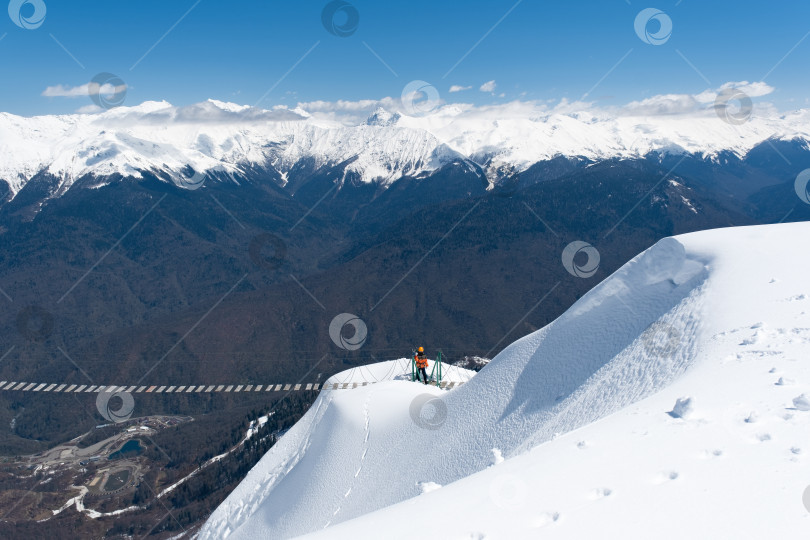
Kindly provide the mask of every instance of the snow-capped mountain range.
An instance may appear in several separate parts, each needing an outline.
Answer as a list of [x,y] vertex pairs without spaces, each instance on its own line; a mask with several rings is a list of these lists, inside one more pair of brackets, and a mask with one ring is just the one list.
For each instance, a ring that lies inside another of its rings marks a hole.
[[98,179],[96,186],[117,175],[139,178],[145,172],[161,173],[182,187],[190,175],[213,171],[229,174],[236,183],[250,171],[269,170],[282,186],[296,166],[306,160],[310,168],[344,165],[343,170],[364,181],[386,185],[400,178],[430,172],[453,160],[469,160],[482,166],[494,182],[499,171],[520,172],[536,162],[558,156],[580,156],[592,160],[642,157],[652,152],[687,153],[710,157],[727,150],[743,157],[750,149],[768,139],[810,139],[810,109],[782,114],[768,108],[756,109],[746,122],[739,124],[724,122],[710,105],[679,113],[642,103],[610,111],[563,102],[551,108],[542,103],[518,101],[485,107],[448,103],[425,115],[411,116],[389,103],[379,102],[362,117],[325,114],[312,104],[269,110],[211,100],[194,105],[178,108],[166,102],[146,102],[138,106],[114,108],[103,113],[24,117],[0,112],[0,179],[7,181],[12,198],[35,175],[46,172],[60,180],[54,194],[61,194],[77,180],[89,175]]

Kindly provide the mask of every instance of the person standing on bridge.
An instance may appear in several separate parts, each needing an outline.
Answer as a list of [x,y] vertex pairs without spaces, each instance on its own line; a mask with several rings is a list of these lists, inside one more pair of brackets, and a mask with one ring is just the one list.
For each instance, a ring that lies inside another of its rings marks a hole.
[[424,384],[428,385],[428,376],[426,370],[428,363],[424,350],[423,346],[420,346],[417,353],[414,358],[416,365],[416,377],[418,382],[419,378],[420,371],[423,377]]

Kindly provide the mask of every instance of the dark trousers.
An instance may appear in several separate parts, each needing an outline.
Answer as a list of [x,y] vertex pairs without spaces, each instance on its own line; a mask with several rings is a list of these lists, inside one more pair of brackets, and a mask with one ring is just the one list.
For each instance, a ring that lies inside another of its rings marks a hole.
[[417,368],[416,377],[418,381],[419,379],[419,373],[421,372],[423,379],[424,383],[427,384],[428,382],[428,376],[426,372],[426,368]]

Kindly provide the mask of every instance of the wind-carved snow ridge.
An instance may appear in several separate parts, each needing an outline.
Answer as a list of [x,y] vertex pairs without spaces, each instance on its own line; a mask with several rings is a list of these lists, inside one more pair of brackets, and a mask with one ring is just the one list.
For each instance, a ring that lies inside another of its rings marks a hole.
[[708,275],[704,263],[687,256],[683,245],[674,238],[666,238],[629,262],[573,305],[566,313],[545,328],[514,343],[500,354],[465,388],[456,392],[459,410],[470,407],[490,385],[510,390],[489,395],[486,405],[490,418],[480,426],[490,444],[499,446],[507,458],[624,407],[661,389],[685,371],[695,356],[694,346],[700,313],[701,285]]
[[[425,485],[445,486],[480,471],[502,468],[511,458],[626,407],[657,392],[685,373],[694,361],[699,340],[704,284],[709,275],[706,260],[687,254],[682,242],[668,237],[632,260],[578,301],[564,315],[546,327],[513,343],[461,388],[447,392],[402,380],[392,380],[338,394],[322,393],[315,408],[300,421],[308,432],[307,448],[296,447],[298,434],[272,457],[266,456],[213,515],[200,533],[200,538],[252,538],[256,537],[287,538],[328,527],[423,494]],[[414,417],[413,403],[429,404],[439,413],[429,425]],[[494,447],[507,460],[492,468]],[[278,462],[296,463],[278,478]],[[335,380],[344,380],[352,374],[335,375]]]

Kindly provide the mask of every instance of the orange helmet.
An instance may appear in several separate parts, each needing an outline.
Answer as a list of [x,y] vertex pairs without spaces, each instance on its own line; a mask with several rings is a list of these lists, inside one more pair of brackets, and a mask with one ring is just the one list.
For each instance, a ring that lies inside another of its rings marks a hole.
[[424,348],[421,346],[418,347],[418,352],[420,352],[420,353],[424,352]]

